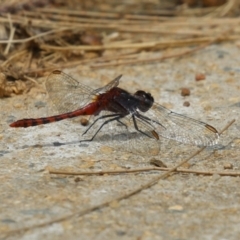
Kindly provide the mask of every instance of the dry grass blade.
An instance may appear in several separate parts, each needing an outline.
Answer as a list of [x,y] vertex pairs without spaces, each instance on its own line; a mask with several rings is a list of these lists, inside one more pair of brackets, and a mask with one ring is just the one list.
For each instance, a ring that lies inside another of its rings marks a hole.
[[[106,174],[110,175],[117,174],[125,174],[136,173],[154,171],[167,171],[171,170],[171,168],[159,167],[148,167],[144,168],[140,168],[124,170],[119,170],[99,171],[91,171],[81,172],[67,171],[51,169],[49,171],[50,174],[65,175],[70,175],[74,176],[83,175],[87,176],[98,175],[102,175]],[[203,175],[208,176],[215,175],[226,176],[230,176],[235,177],[240,176],[240,172],[236,172],[216,171],[204,171],[198,170],[184,169],[180,168],[182,169],[177,169],[173,172],[182,173],[192,173],[198,175]]]
[[125,60],[124,60],[120,62],[99,63],[90,65],[93,68],[99,68],[111,66],[125,65],[130,64],[144,63],[148,63],[152,62],[161,61],[170,58],[177,57],[181,57],[185,55],[193,54],[193,53],[202,49],[214,43],[222,40],[222,36],[225,36],[229,31],[221,33],[221,34],[217,37],[213,39],[212,38],[206,43],[192,49],[184,51],[185,52],[170,55],[166,56],[156,57],[143,59]]
[[[68,67],[72,65],[77,59],[94,68],[110,67],[119,65],[130,64],[141,64],[159,61],[169,58],[177,57],[196,52],[198,48],[203,44],[209,45],[214,42],[219,42],[234,41],[239,39],[239,18],[213,19],[209,20],[209,15],[199,21],[199,17],[190,19],[184,17],[186,12],[180,11],[163,9],[158,7],[142,11],[140,5],[132,7],[132,12],[123,4],[123,12],[105,11],[94,11],[90,8],[77,10],[70,10],[71,6],[75,6],[73,1],[61,2],[60,8],[57,0],[45,1],[34,0],[30,3],[26,1],[19,3],[14,1],[6,6],[2,5],[0,9],[1,16],[0,21],[6,30],[6,36],[0,39],[0,47],[6,60],[2,60],[1,65],[7,68],[11,65],[17,66],[23,68],[25,73],[30,75],[35,73],[35,77],[45,71],[49,71],[49,66]],[[229,0],[226,4],[216,8],[207,8],[209,14],[214,14],[216,10],[218,15],[225,16],[233,9],[237,9],[238,4],[236,0]],[[193,45],[197,46],[195,50],[185,50],[180,54],[173,54],[170,56],[158,57],[151,57],[151,53],[159,52],[159,55],[164,55],[164,49],[175,48],[190,47]],[[125,50],[130,51],[135,51],[135,56],[131,60],[119,61],[118,56],[123,54]],[[227,30],[231,28],[232,33],[224,35],[216,41],[211,41],[215,36],[219,36],[223,29]],[[103,39],[98,44],[94,44],[89,31]],[[141,55],[142,51],[148,51],[149,58],[141,59]],[[109,62],[103,58],[110,52],[113,59]],[[89,52],[95,54],[89,62],[88,56]],[[113,8],[116,4],[109,1],[107,4]],[[204,10],[202,9],[192,9],[186,9],[193,14],[195,10]],[[19,62],[18,52],[22,54]],[[35,48],[30,45],[35,43]],[[87,38],[83,35],[87,33]],[[172,17],[178,14],[178,17]],[[23,64],[29,61],[29,64]],[[115,33],[116,37],[112,37]]]
[[206,14],[205,17],[223,17],[231,13],[231,11],[233,11],[237,6],[238,8],[239,2],[238,0],[229,0],[227,1],[226,2],[226,3],[218,7],[214,8],[213,9],[210,13]]
[[11,15],[9,13],[8,15],[9,22],[10,28],[10,34],[8,42],[6,47],[4,51],[4,55],[7,55],[11,46],[11,44],[13,40],[14,34],[16,29],[13,27],[11,19]]

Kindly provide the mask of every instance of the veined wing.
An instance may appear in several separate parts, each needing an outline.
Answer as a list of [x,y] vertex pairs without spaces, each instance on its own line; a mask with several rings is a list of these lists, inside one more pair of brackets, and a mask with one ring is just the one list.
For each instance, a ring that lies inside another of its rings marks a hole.
[[94,96],[93,92],[94,90],[87,86],[79,82],[63,72],[58,70],[55,70],[49,75],[45,84],[50,98],[53,103],[60,114],[76,110],[82,107],[87,103],[92,100]]
[[119,85],[119,81],[122,76],[123,75],[120,75],[114,79],[113,80],[103,87],[97,89],[93,91],[94,94],[98,94],[105,93],[111,89],[118,86]]
[[59,113],[64,113],[76,110],[83,107],[88,103],[92,101],[97,94],[106,92],[112,88],[118,86],[120,77],[123,75],[119,76],[103,87],[95,90],[79,82],[70,76],[59,70],[54,70],[49,76],[46,82],[46,87],[50,98],[53,103],[57,109]]
[[203,146],[210,146],[216,144],[219,137],[218,131],[215,128],[208,124],[185,116],[171,111],[160,105],[155,102],[151,109],[150,109],[145,113],[140,113],[151,120],[149,121],[159,135],[169,139],[171,139],[187,144]]

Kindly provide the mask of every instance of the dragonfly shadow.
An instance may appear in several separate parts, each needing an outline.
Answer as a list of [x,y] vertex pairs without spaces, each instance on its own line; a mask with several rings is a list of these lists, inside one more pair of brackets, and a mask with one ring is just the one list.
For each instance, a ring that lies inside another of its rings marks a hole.
[[[93,140],[89,139],[84,139],[77,141],[65,142],[61,142],[55,141],[51,143],[46,144],[26,145],[21,148],[28,148],[32,147],[36,148],[51,147],[58,147],[70,145],[77,145],[82,148],[90,147],[91,143],[96,143],[102,146],[108,146],[116,150],[120,150],[122,152],[128,152],[133,153],[139,155],[143,155],[141,154],[148,155],[154,152],[153,156],[159,153],[160,142],[153,138],[149,137],[150,133],[146,134],[146,137],[144,134],[137,132],[133,132],[131,133],[127,132],[125,133],[119,133],[113,134],[101,133],[96,136]],[[143,144],[147,142],[145,138],[149,139],[148,141],[149,145]]]
[[[141,134],[138,132],[131,132],[133,133],[125,132],[127,133],[123,133],[107,134],[100,134],[95,137],[93,141],[95,142],[99,142],[100,143],[104,142],[110,145],[112,144],[112,141],[118,141],[118,144],[120,140],[121,141],[123,142],[135,140],[139,138],[139,135],[142,135],[142,132]],[[82,142],[88,141],[87,139],[85,140],[79,142]],[[147,134],[145,135],[149,135],[151,134]]]
[[2,150],[4,151],[0,151],[0,157],[2,157],[7,154],[11,152],[10,151],[6,151]]
[[[29,145],[25,145],[20,148],[17,149],[20,149],[35,148],[51,147],[58,147],[68,145],[75,145],[80,143],[80,141],[65,142],[61,142],[55,141],[57,142],[54,142],[46,144],[41,144]],[[90,145],[86,144],[81,144],[81,147],[87,147]]]
[[[60,147],[60,146],[80,144],[81,147],[89,147],[89,144],[92,142],[100,143],[102,145],[112,145],[112,141],[118,141],[120,140],[124,142],[133,140],[139,138],[139,134],[138,133],[134,133],[128,134],[121,133],[113,135],[103,134],[98,135],[93,140],[89,139],[78,140],[69,142],[61,142],[55,141],[51,143],[45,144],[25,145],[20,148],[23,149],[24,149],[32,147],[38,148],[45,147]],[[0,153],[1,155],[1,151]]]
[[[170,143],[173,142],[174,146],[176,147],[175,143],[177,143],[184,146],[184,144],[176,142],[172,140],[161,138],[159,140],[149,137],[150,133],[147,133],[146,136],[141,133],[137,132],[131,132],[133,133],[126,132],[128,133],[107,134],[103,133],[96,136],[93,140],[89,139],[78,140],[69,142],[63,142],[55,141],[51,143],[41,144],[28,145],[24,145],[16,149],[38,148],[57,147],[73,145],[78,145],[83,148],[90,147],[91,143],[95,143],[99,144],[103,146],[108,146],[113,148],[117,150],[120,150],[124,152],[132,152],[130,153],[149,155],[150,151],[147,150],[150,144],[154,149],[159,148],[154,155],[160,151],[164,151],[165,145],[167,145],[167,148],[172,148]],[[219,144],[216,145],[207,147],[206,149],[211,151],[212,150],[221,150],[229,147]],[[146,143],[143,138],[149,138],[149,145],[145,145],[145,146],[141,151],[139,146],[143,147],[142,141]],[[0,157],[12,152],[8,151],[0,151]],[[134,142],[135,146],[132,146]]]

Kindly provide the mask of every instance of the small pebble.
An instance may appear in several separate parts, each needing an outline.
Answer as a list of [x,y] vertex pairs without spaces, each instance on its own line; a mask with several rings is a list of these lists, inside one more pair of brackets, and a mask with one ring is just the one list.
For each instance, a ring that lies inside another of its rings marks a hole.
[[183,106],[188,107],[190,106],[190,102],[186,101],[183,103]]
[[190,90],[187,88],[182,88],[181,91],[181,95],[184,96],[189,96],[190,94]]
[[82,181],[83,181],[83,179],[79,177],[76,177],[74,180],[76,183]]
[[150,160],[150,164],[154,165],[158,167],[168,168],[167,167],[167,165],[160,160],[154,159],[156,158],[154,158]]
[[230,163],[224,163],[224,167],[223,165],[224,169],[233,169],[233,165]]
[[46,102],[40,101],[36,101],[38,102],[34,102],[36,103],[34,104],[36,108],[41,108],[46,106]]
[[97,45],[101,45],[102,43],[102,39],[101,35],[96,32],[85,32],[85,34],[84,32],[80,38],[83,44],[84,43],[86,45],[93,45],[91,46]]
[[89,120],[86,118],[82,117],[80,120],[81,125],[83,126],[87,126],[89,124]]
[[179,205],[173,205],[175,206],[171,206],[167,209],[169,210],[174,211],[182,211],[183,210],[183,206]]
[[16,103],[12,105],[15,107],[13,108],[22,108],[23,106],[24,105],[20,103]]
[[206,78],[206,76],[204,74],[200,73],[199,73],[195,75],[195,80],[198,81],[205,80]]
[[188,169],[193,165],[187,162],[183,164],[182,167]]

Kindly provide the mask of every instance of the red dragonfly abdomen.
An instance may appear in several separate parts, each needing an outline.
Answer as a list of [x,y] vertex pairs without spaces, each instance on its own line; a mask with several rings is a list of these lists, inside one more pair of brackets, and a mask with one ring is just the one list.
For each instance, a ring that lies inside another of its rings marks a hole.
[[60,121],[65,119],[72,118],[79,116],[88,115],[96,115],[96,113],[98,114],[100,110],[99,104],[96,103],[98,102],[93,102],[82,108],[75,111],[58,115],[43,118],[29,119],[22,119],[17,121],[10,124],[11,127],[22,127],[26,128],[31,126],[35,126]]

